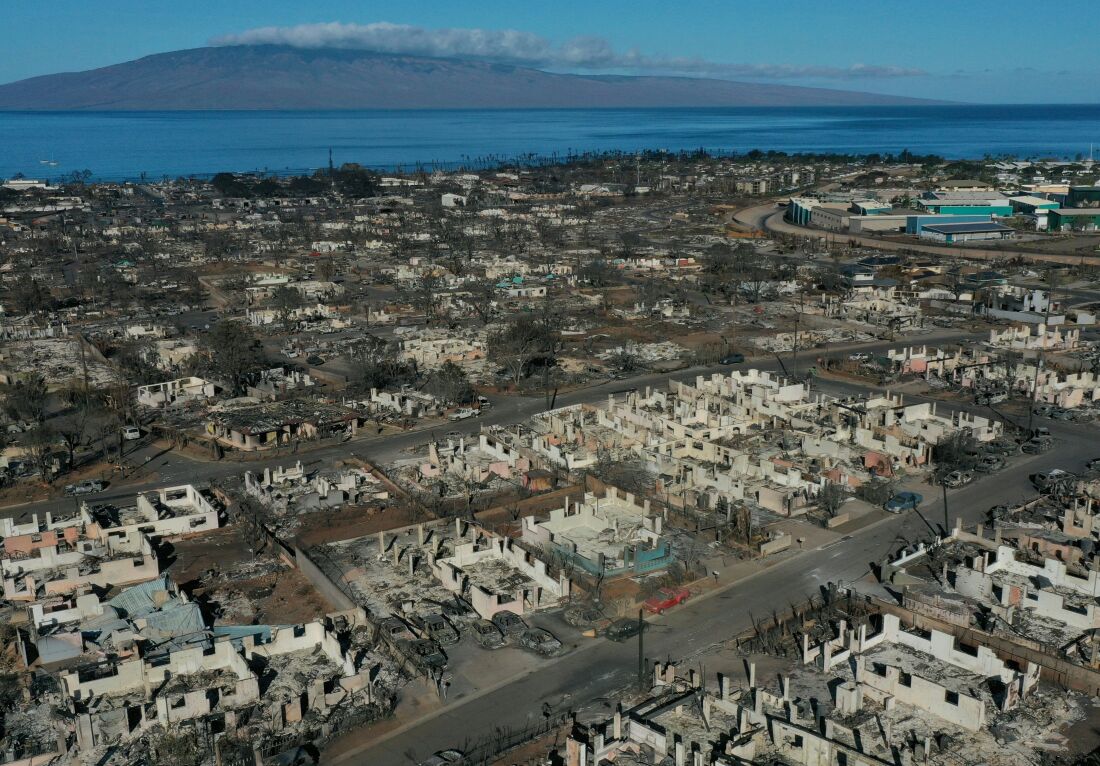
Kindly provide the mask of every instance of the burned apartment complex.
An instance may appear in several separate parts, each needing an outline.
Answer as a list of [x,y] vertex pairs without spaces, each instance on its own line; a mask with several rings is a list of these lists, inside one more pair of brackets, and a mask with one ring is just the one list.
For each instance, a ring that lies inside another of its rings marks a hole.
[[[1052,227],[1094,177],[1094,166],[1032,168],[1072,178],[1063,191],[1011,163],[752,154],[728,157],[652,152],[479,169],[384,174],[347,164],[297,178],[225,173],[208,180],[5,184],[0,195],[0,558],[4,624],[0,671],[0,764],[104,766],[309,763],[738,765],[1070,764],[1099,748],[1100,646],[1098,383],[1096,234]],[[991,208],[976,228],[954,220],[960,207]]]

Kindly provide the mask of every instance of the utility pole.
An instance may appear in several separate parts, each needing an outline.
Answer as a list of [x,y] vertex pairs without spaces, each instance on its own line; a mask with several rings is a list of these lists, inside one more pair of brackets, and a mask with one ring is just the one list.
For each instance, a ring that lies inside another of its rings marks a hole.
[[800,322],[804,307],[804,289],[800,285],[799,296],[799,310],[795,318],[795,326],[792,351],[793,351],[792,366],[792,370],[795,375],[798,375],[797,366],[797,362],[799,346],[799,342]]
[[1034,406],[1039,378],[1043,366],[1045,346],[1045,335],[1048,330],[1048,326],[1051,307],[1053,301],[1055,277],[1049,267],[1046,276],[1047,287],[1043,326],[1043,332],[1039,339],[1039,346],[1028,404],[1028,422],[1027,437],[1031,438],[1034,416]]
[[944,480],[944,475],[940,475],[940,481],[941,485],[944,510],[944,531],[943,533],[945,537],[950,534],[949,512],[947,496],[947,486]]
[[638,615],[638,682],[639,692],[647,688],[644,652],[644,631],[645,623],[643,617],[643,610],[639,608]]

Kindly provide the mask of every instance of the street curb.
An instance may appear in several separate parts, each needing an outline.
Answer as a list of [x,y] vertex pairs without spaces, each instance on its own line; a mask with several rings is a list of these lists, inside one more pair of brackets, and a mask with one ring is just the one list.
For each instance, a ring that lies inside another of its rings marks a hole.
[[[461,698],[462,705],[474,701],[555,665],[567,659],[602,645],[601,639],[597,638],[573,651],[555,658],[543,664],[506,679]],[[367,743],[332,760],[322,759],[327,764],[341,764],[390,740],[418,726],[425,724],[454,709],[446,705],[432,713],[408,722]],[[717,596],[735,587],[750,581],[776,568],[799,560],[802,556],[796,555],[772,564],[767,564],[745,576],[699,594],[691,596],[690,603],[695,604]],[[853,537],[888,521],[896,521],[896,517],[886,517],[864,527],[851,536]],[[799,552],[799,554],[820,551],[824,546]],[[660,624],[661,621],[651,617],[645,621]],[[836,543],[843,538],[839,538],[824,545]]]

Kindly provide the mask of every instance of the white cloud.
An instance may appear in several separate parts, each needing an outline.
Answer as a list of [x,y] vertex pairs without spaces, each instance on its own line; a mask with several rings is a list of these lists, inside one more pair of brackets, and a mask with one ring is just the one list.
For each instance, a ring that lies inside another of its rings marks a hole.
[[528,66],[580,70],[626,71],[766,79],[873,79],[920,76],[927,73],[920,69],[894,66],[856,64],[846,67],[719,63],[696,58],[674,58],[649,56],[634,50],[618,53],[607,39],[596,36],[575,37],[558,45],[534,33],[515,30],[466,29],[456,28],[433,29],[385,22],[365,24],[330,22],[286,27],[264,27],[214,38],[210,44],[218,46],[269,44],[309,49],[354,49],[381,53],[453,58],[466,58]]

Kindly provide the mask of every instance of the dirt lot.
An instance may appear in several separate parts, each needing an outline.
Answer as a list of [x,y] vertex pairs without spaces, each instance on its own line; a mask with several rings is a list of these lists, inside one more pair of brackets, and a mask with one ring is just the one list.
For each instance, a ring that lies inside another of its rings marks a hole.
[[309,621],[334,609],[295,568],[269,553],[263,553],[253,558],[246,541],[237,528],[223,528],[195,538],[174,543],[168,558],[170,575],[186,590],[215,616],[215,624],[289,624]]
[[355,538],[394,528],[410,525],[424,520],[411,509],[403,506],[392,506],[382,511],[376,508],[347,508],[336,511],[326,511],[301,515],[302,523],[296,538],[299,545],[304,548],[335,541]]

